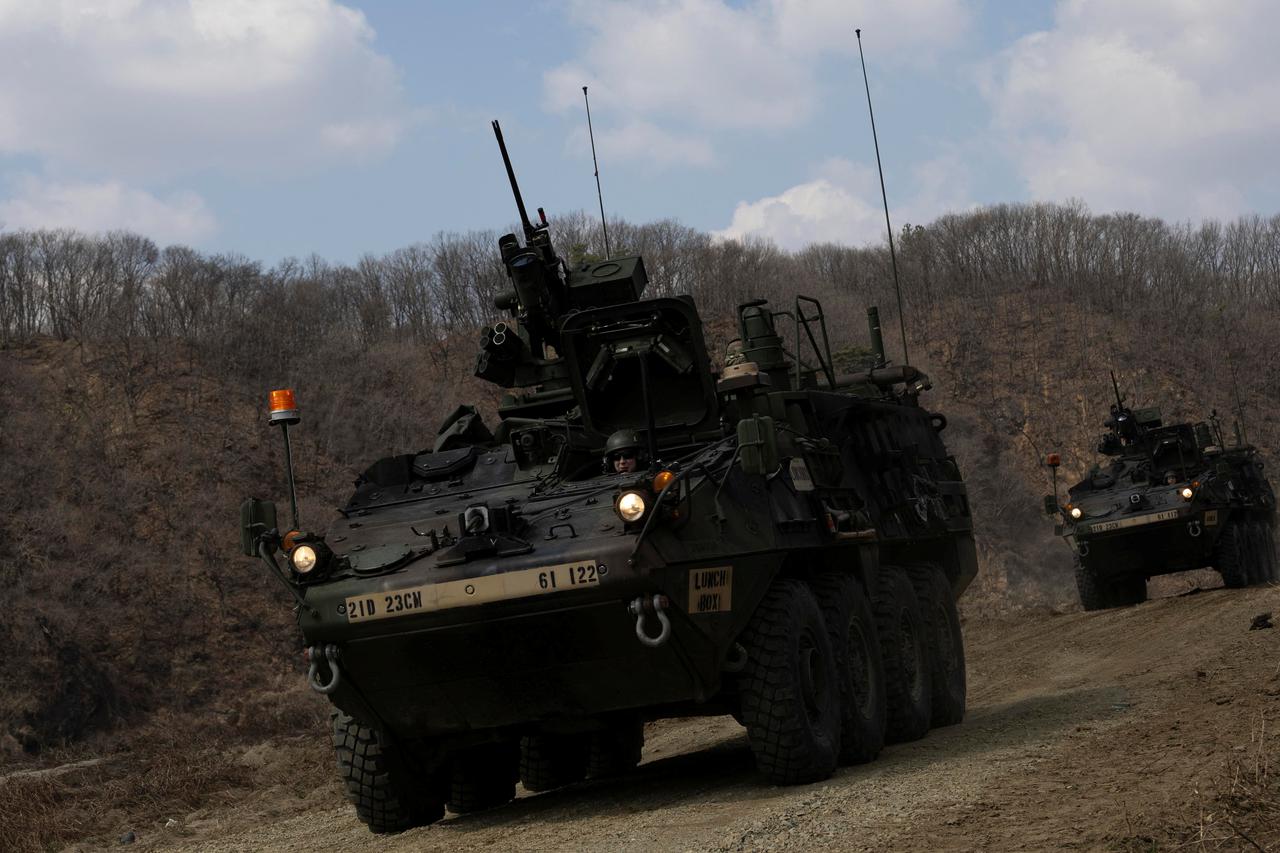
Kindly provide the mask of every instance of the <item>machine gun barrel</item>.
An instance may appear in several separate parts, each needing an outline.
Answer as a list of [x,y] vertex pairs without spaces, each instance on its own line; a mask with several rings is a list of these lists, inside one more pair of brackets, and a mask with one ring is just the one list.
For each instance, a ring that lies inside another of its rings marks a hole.
[[1110,373],[1113,389],[1116,399],[1118,411],[1123,410],[1124,406],[1124,400],[1120,391],[1114,370],[1111,370]]
[[884,345],[877,306],[867,307],[867,313],[870,342],[874,360],[873,368],[885,367],[886,359]]
[[492,125],[501,153],[520,216],[527,241],[531,238],[535,229],[528,216],[513,168],[503,137],[498,120],[492,120]]

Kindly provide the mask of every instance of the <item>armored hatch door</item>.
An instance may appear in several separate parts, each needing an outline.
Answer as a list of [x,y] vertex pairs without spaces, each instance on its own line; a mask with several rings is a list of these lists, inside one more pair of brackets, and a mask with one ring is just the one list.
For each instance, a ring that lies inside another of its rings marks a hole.
[[568,317],[561,328],[561,343],[576,400],[581,408],[585,430],[600,443],[618,428],[644,429],[647,425],[644,403],[644,379],[646,375],[658,444],[664,443],[664,436],[689,436],[717,428],[719,413],[700,319],[692,303],[680,298],[661,298],[584,311]]

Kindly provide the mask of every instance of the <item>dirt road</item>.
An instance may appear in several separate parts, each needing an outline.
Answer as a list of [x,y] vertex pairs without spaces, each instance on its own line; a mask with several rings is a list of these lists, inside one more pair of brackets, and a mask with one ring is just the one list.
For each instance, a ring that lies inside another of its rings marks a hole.
[[255,792],[221,811],[195,813],[136,845],[148,850],[466,850],[483,848],[552,850],[1021,849],[1122,847],[1139,843],[1151,829],[1193,826],[1222,775],[1256,760],[1280,718],[1280,629],[1249,630],[1254,615],[1271,610],[1280,625],[1280,588],[1234,591],[1217,590],[1154,601],[1137,607],[1091,614],[1028,615],[966,625],[970,680],[970,713],[962,725],[934,731],[921,741],[891,747],[873,764],[844,769],[828,782],[793,788],[768,787],[756,776],[742,731],[729,719],[669,721],[650,727],[644,762],[634,776],[533,796],[525,794],[506,807],[389,837],[369,835],[333,786],[301,799],[281,788]]

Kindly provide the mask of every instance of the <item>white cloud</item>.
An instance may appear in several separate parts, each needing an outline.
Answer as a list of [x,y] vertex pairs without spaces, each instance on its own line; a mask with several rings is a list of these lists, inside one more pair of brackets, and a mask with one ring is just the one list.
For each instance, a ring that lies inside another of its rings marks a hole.
[[[877,172],[873,168],[841,159],[833,159],[822,165],[815,179],[790,188],[777,195],[736,205],[729,227],[713,233],[718,237],[739,239],[750,237],[769,239],[782,248],[795,251],[813,243],[829,242],[850,245],[881,244],[886,238],[884,215]],[[968,174],[958,157],[947,154],[916,167],[910,195],[904,202],[891,204],[892,222],[896,232],[908,223],[925,224],[941,214],[965,205],[963,199],[968,198]]]
[[[570,6],[570,18],[586,32],[579,42],[587,46],[581,56],[544,75],[544,95],[550,109],[565,112],[582,108],[581,86],[590,85],[594,110],[609,123],[631,120],[657,125],[673,124],[706,132],[722,129],[775,130],[794,126],[810,118],[824,97],[817,76],[819,63],[832,56],[856,57],[855,26],[876,34],[876,54],[882,64],[930,64],[939,49],[963,37],[970,16],[958,0],[906,0],[889,4],[870,0],[758,0],[743,6],[717,0],[649,0],[643,3],[614,0],[579,0]],[[676,137],[687,145],[690,131]]]
[[1280,173],[1273,154],[1280,118],[1273,106],[1280,101],[1280,55],[1271,44],[1280,22],[1280,6],[1265,0],[1240,0],[1228,6],[1184,0],[1134,0],[1122,4],[1101,0],[1072,0],[1059,4],[1052,29],[1022,37],[993,64],[985,89],[995,114],[995,131],[1006,143],[1034,199],[1083,198],[1094,210],[1128,210],[1174,218],[1230,217],[1246,211],[1254,187],[1273,185]]
[[155,177],[207,171],[270,173],[282,169],[301,168],[336,157],[378,154],[397,144],[405,119],[400,83],[392,63],[373,48],[373,32],[361,13],[329,0],[43,0],[0,0],[0,51],[6,84],[0,90],[0,154],[35,155],[54,170]]
[[[661,169],[674,165],[709,166],[715,162],[715,155],[708,140],[698,136],[667,131],[651,123],[642,121],[626,121],[597,133],[597,147],[602,152],[607,152],[608,159],[644,162]],[[588,128],[585,123],[571,131],[566,146],[578,153],[588,153],[590,149]]]
[[121,229],[143,234],[161,244],[177,242],[192,243],[211,235],[216,229],[215,219],[200,196],[183,191],[162,199],[143,190],[128,187],[117,181],[94,183],[53,183],[30,175],[16,180],[16,194],[0,203],[0,225],[8,229],[71,228],[90,233]]

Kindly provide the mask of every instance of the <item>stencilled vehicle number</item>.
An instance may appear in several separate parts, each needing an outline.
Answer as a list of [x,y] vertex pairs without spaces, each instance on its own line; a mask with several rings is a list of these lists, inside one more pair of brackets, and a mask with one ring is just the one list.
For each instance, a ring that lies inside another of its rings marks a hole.
[[551,591],[566,587],[591,585],[599,582],[596,564],[573,564],[543,570],[539,570],[538,580],[539,588],[544,591]]
[[544,567],[348,597],[345,601],[345,611],[349,624],[402,616],[431,611],[547,594],[598,585],[604,570],[594,560]]
[[1175,509],[1114,521],[1092,523],[1086,531],[1082,529],[1081,533],[1099,533],[1175,519],[1179,516],[1179,512]]

